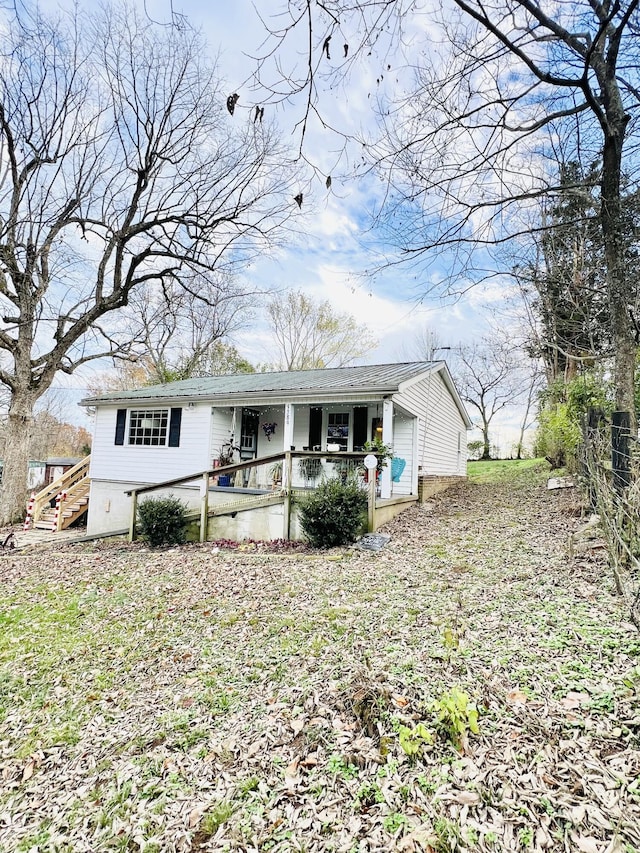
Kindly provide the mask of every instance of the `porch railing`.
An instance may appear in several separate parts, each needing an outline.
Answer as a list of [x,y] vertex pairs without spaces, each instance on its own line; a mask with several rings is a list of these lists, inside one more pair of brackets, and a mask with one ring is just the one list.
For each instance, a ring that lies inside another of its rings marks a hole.
[[[284,504],[285,522],[285,538],[289,538],[292,492],[312,487],[325,476],[348,476],[350,469],[362,473],[364,456],[370,455],[369,451],[348,452],[306,451],[291,450],[202,471],[126,491],[132,497],[129,531],[129,538],[132,542],[136,537],[136,524],[139,496],[163,489],[199,483],[200,491],[200,541],[205,542],[209,515],[209,497],[211,488],[230,488],[235,494],[280,493]],[[374,529],[375,517],[376,479],[372,477],[368,483],[369,501],[368,519],[370,530]],[[365,476],[362,480],[365,486]]]

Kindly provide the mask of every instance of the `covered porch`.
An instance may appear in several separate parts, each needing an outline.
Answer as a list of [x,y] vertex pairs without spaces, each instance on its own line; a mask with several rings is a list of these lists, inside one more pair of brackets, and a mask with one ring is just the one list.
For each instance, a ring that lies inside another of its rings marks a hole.
[[[311,488],[324,477],[344,476],[353,467],[361,463],[368,444],[377,440],[393,449],[393,460],[382,471],[378,484],[378,496],[382,500],[418,494],[418,438],[417,419],[394,404],[390,399],[309,404],[309,402],[273,404],[257,406],[213,406],[211,410],[211,448],[212,469],[232,463],[245,463],[277,453],[294,453],[290,482],[292,488]],[[271,468],[243,467],[241,476],[236,475],[223,485],[268,489],[280,481],[281,473],[275,463]]]

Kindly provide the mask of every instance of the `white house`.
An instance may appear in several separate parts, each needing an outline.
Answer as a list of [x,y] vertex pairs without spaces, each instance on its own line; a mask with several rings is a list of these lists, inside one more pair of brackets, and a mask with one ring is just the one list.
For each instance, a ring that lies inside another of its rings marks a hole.
[[[384,469],[380,485],[380,502],[402,503],[418,500],[419,490],[426,482],[440,483],[466,476],[466,430],[472,426],[445,362],[438,361],[281,372],[244,374],[198,378],[84,399],[81,404],[95,408],[95,425],[89,474],[91,481],[88,524],[90,534],[128,528],[131,512],[130,490],[194,475],[190,483],[173,484],[157,491],[178,494],[195,508],[200,502],[197,475],[218,466],[222,451],[232,450],[234,463],[257,462],[253,468],[246,465],[231,488],[211,478],[210,505],[230,508],[233,497],[244,498],[272,493],[273,465],[260,465],[260,458],[287,451],[317,451],[318,465],[326,475],[340,470],[346,454],[363,450],[365,443],[379,437],[399,461]],[[234,538],[276,538],[281,535],[281,520],[260,523],[243,516],[237,521],[238,510],[229,509],[219,535],[234,534]],[[303,487],[311,485],[301,464],[293,470],[291,486]],[[274,505],[264,511],[272,517],[283,511]]]

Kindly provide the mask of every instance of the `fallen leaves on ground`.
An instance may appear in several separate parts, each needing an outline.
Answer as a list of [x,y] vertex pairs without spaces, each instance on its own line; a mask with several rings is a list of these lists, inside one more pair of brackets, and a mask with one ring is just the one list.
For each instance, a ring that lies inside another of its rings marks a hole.
[[[365,851],[584,851],[588,853],[627,853],[640,849],[640,640],[615,592],[602,552],[569,560],[566,538],[579,521],[542,481],[516,480],[495,485],[463,485],[401,515],[383,530],[392,540],[381,552],[280,553],[194,546],[155,552],[123,543],[60,546],[5,558],[0,564],[0,849],[46,851]],[[443,710],[452,695],[479,712],[476,736],[459,710],[458,729]]]

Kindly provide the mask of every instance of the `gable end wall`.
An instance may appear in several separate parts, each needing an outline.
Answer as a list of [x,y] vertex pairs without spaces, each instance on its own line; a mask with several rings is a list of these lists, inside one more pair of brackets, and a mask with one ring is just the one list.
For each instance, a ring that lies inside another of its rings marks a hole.
[[466,426],[458,408],[439,373],[432,373],[401,393],[394,395],[394,402],[418,417],[419,421],[418,434],[418,458],[422,474],[445,476],[466,476],[466,453],[467,433]]

